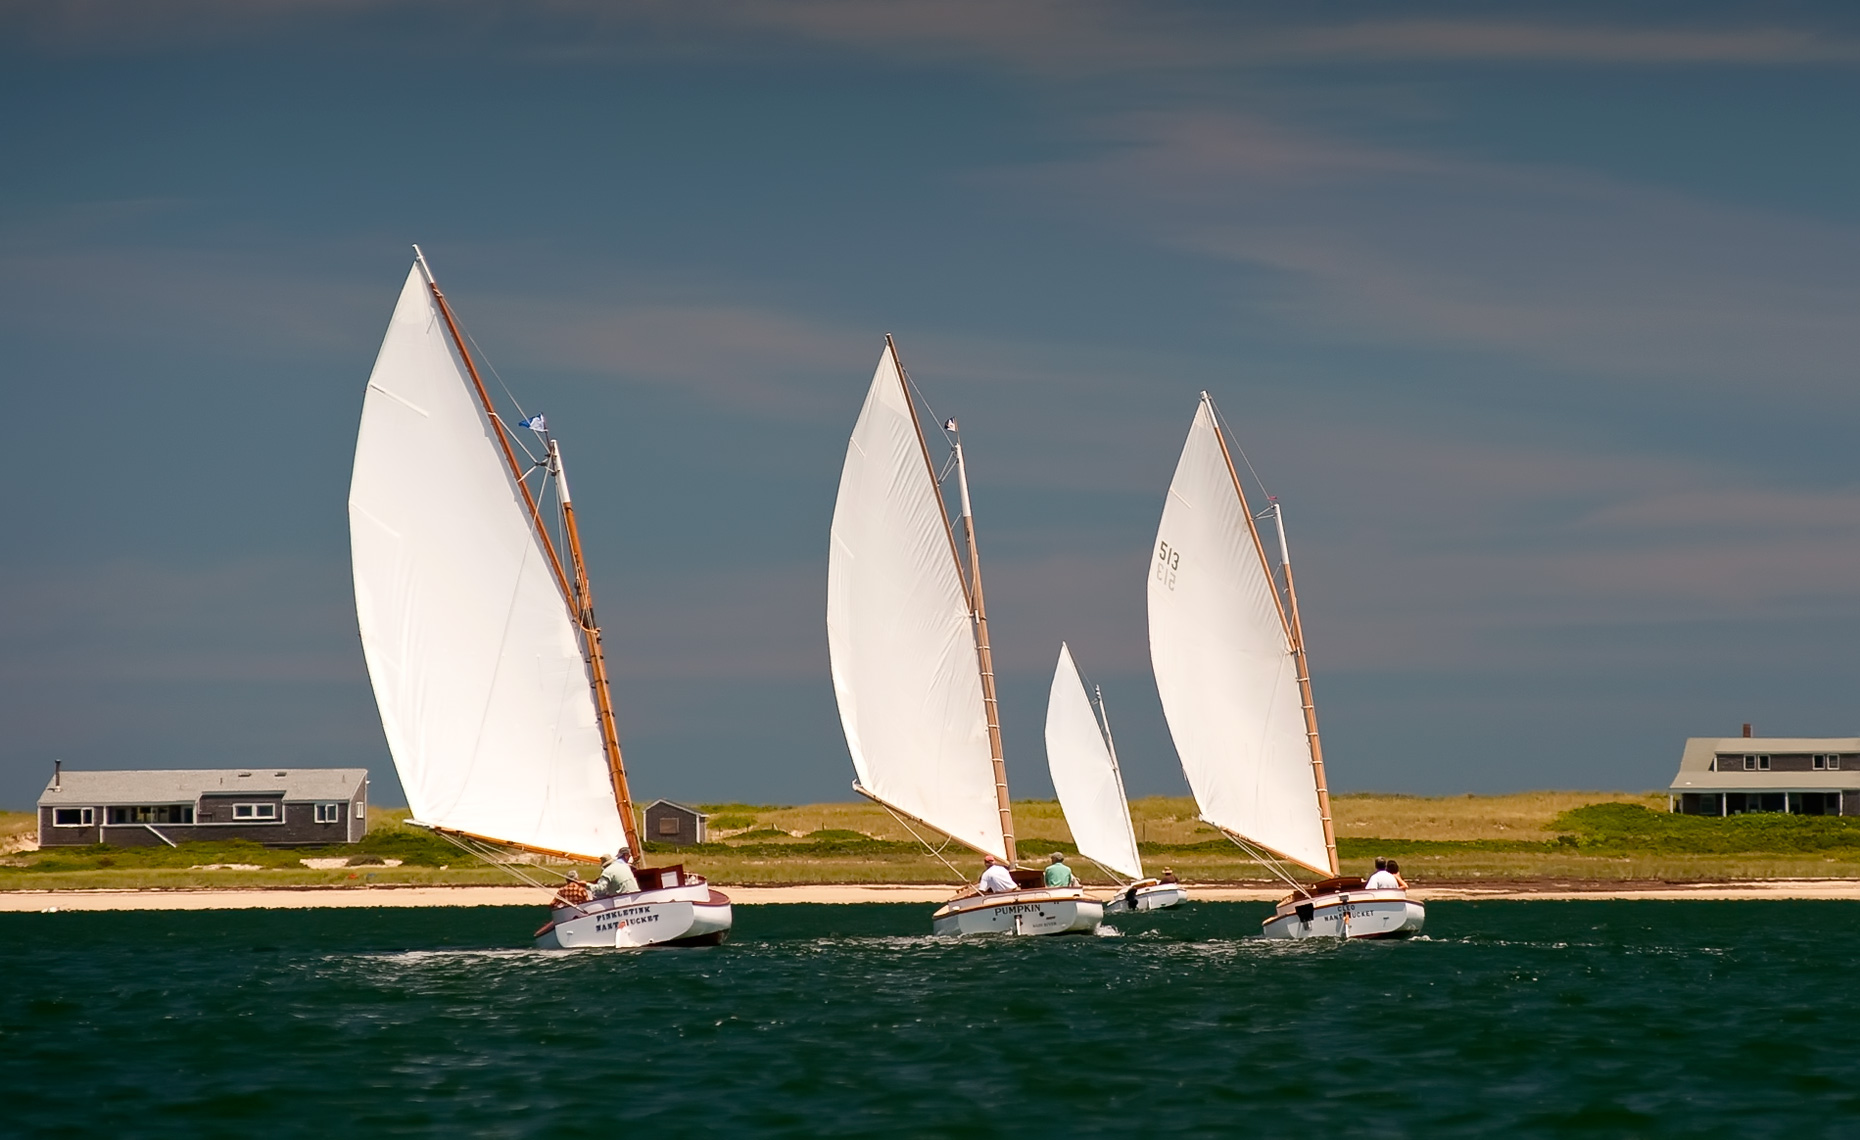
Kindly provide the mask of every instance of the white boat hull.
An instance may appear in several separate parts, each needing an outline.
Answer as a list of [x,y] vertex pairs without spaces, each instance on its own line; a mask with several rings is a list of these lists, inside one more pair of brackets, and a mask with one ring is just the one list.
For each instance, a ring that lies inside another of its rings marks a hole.
[[950,901],[933,914],[933,933],[939,936],[959,936],[989,934],[1049,935],[1091,933],[1102,921],[1104,905],[1077,888],[1035,888],[1007,892],[967,896]]
[[1422,931],[1425,919],[1425,907],[1398,889],[1347,891],[1310,897],[1295,896],[1280,903],[1274,916],[1263,922],[1263,936],[1276,939],[1339,938],[1365,939],[1410,937]]
[[553,907],[551,922],[536,934],[536,946],[543,949],[618,948],[706,945],[720,943],[731,928],[733,917],[729,898],[701,883],[596,899],[578,905]]
[[1131,887],[1104,902],[1104,911],[1108,914],[1150,911],[1166,909],[1181,905],[1188,897],[1185,889],[1180,883],[1153,883]]

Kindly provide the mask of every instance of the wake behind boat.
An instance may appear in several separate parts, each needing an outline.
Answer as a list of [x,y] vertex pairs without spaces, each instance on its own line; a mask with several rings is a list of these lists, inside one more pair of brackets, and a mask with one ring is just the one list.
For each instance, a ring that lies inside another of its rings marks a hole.
[[[614,718],[602,643],[560,449],[540,414],[521,421],[538,440],[536,453],[506,430],[444,296],[418,249],[367,386],[348,501],[358,626],[383,729],[415,821],[473,854],[541,886],[512,853],[594,862],[618,850],[642,853]],[[639,891],[556,909],[537,937],[538,946],[636,946],[720,940],[731,924],[730,900],[681,868],[635,868]]]
[[[1204,391],[1170,487],[1149,574],[1148,601],[1152,663],[1165,716],[1202,818],[1282,878],[1293,888],[1262,927],[1267,937],[1404,937],[1421,931],[1425,909],[1402,891],[1366,891],[1362,880],[1341,878],[1305,645],[1281,511],[1276,500],[1257,516],[1250,510],[1209,395]],[[1277,531],[1278,574],[1270,563],[1256,521],[1270,515]],[[1306,885],[1287,872],[1287,864],[1316,873],[1322,881]]]
[[1068,645],[1062,642],[1049,695],[1045,734],[1049,769],[1058,798],[1080,854],[1124,881],[1118,894],[1105,901],[1105,913],[1157,910],[1176,906],[1187,900],[1186,890],[1178,882],[1153,879],[1144,874],[1101,689],[1087,690]]
[[906,375],[889,336],[847,448],[830,534],[827,622],[832,679],[859,793],[888,808],[910,830],[913,822],[1007,865],[1016,889],[959,894],[931,917],[936,934],[1010,933],[1047,934],[1090,932],[1102,918],[1102,905],[1076,887],[1045,887],[1038,871],[1015,869],[1016,847],[997,711],[992,655],[964,459],[953,419],[945,425],[951,444],[950,467],[957,480],[967,562],[965,567]]

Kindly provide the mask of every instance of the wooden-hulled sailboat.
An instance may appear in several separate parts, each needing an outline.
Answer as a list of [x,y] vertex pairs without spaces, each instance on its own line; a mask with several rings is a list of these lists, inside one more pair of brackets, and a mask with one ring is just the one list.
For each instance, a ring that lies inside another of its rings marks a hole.
[[1076,888],[1043,888],[1039,871],[1017,871],[1013,823],[1001,743],[986,613],[962,449],[949,424],[967,558],[965,567],[904,370],[889,335],[846,452],[830,535],[827,622],[832,678],[859,793],[967,848],[1002,859],[1023,889],[992,894],[968,893],[951,900],[932,915],[937,934],[1089,932],[1102,917],[1102,906]]
[[1045,728],[1048,764],[1054,787],[1079,853],[1121,880],[1122,891],[1105,903],[1105,913],[1157,910],[1179,905],[1188,898],[1180,883],[1159,881],[1144,874],[1101,689],[1093,685],[1090,695],[1067,644],[1062,643],[1050,692]]
[[[601,639],[560,449],[539,415],[523,422],[543,444],[539,455],[511,435],[492,401],[444,296],[418,249],[366,388],[349,498],[354,586],[361,639],[385,735],[415,821],[490,861],[498,848],[594,863],[625,845],[637,860],[641,851],[611,703]],[[732,924],[729,900],[680,867],[637,869],[642,891],[554,909],[537,940],[544,948],[718,942]],[[564,561],[544,519],[559,526]]]
[[[1249,507],[1209,395],[1204,391],[1168,493],[1147,583],[1152,663],[1166,719],[1203,819],[1292,885],[1292,892],[1263,925],[1267,937],[1403,937],[1420,931],[1425,909],[1401,890],[1364,890],[1364,880],[1340,877],[1306,654],[1281,512],[1276,500],[1256,517]],[[1270,563],[1256,521],[1270,515],[1277,531],[1278,574]],[[1286,872],[1287,864],[1315,872],[1322,880],[1308,885]]]

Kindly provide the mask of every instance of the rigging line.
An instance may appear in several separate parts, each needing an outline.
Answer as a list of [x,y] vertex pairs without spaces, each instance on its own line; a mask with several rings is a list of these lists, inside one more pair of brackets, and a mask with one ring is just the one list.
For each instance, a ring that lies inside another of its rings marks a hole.
[[1242,461],[1255,481],[1261,493],[1270,501],[1276,501],[1276,497],[1270,494],[1264,482],[1252,465],[1229,422],[1210,396],[1209,403],[1226,436],[1231,448],[1240,455]]
[[[548,885],[517,869],[515,864],[493,858],[488,847],[483,849],[457,836],[444,831],[434,832],[465,853],[495,868],[503,871],[527,885],[548,890]],[[560,875],[565,879],[565,875],[559,872],[550,872]]]
[[1090,862],[1109,877],[1116,884],[1120,887],[1126,887],[1130,884],[1124,883],[1121,877],[1115,872],[1090,856],[1080,852],[1080,856]]
[[[476,359],[487,367],[512,405],[518,411],[521,418],[526,419],[531,418],[502,377],[489,357],[477,343],[466,323],[454,307],[452,313],[454,322],[461,333],[477,355]],[[521,437],[512,433],[508,433],[518,446],[529,457],[533,464],[538,462],[538,457],[528,449]],[[496,411],[492,410],[491,414],[501,417]]]
[[[933,847],[887,804],[875,800],[909,833],[956,876],[958,881],[966,885],[968,877],[941,855],[943,848]],[[942,846],[947,847],[948,841]]]
[[1310,897],[1310,892],[1281,867],[1277,860],[1256,849],[1225,830],[1216,828],[1226,837],[1252,859],[1288,885],[1297,893]]
[[944,438],[946,445],[953,447],[955,442],[943,425],[948,421],[936,415],[927,398],[917,386],[899,359],[898,368],[910,390],[921,403],[926,411],[930,413],[931,418]]

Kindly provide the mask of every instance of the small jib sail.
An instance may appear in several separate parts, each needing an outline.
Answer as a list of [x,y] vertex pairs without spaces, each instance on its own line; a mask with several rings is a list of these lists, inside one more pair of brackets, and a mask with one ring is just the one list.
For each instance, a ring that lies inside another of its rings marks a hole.
[[992,668],[972,521],[958,444],[955,455],[969,565],[966,574],[904,370],[889,336],[848,444],[830,533],[827,624],[832,679],[860,793],[973,849],[1013,862],[1015,851],[995,707]]
[[[543,455],[519,463],[526,444],[514,440],[492,404],[442,294],[421,257],[406,280],[366,389],[349,499],[354,587],[362,644],[388,745],[415,820],[445,832],[542,852],[593,858],[635,842],[600,646],[559,451],[545,434]],[[568,560],[559,557],[544,520],[561,525]]]
[[1080,854],[1117,875],[1134,881],[1145,878],[1107,719],[1097,714],[1067,644],[1062,643],[1050,692],[1045,729],[1048,762],[1054,788]]
[[1167,723],[1204,821],[1267,856],[1295,863],[1329,877],[1337,874],[1335,844],[1294,589],[1276,502],[1266,510],[1276,523],[1280,575],[1276,576],[1232,462],[1212,401],[1204,392],[1168,492],[1147,581],[1152,664]]

